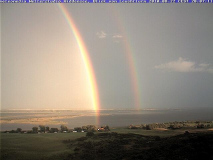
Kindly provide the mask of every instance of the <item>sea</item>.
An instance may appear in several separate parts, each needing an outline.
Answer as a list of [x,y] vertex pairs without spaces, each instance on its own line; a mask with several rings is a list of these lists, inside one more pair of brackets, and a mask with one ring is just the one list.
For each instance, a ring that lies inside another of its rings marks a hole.
[[[43,125],[48,126],[51,128],[55,127],[60,128],[61,124],[65,124],[70,129],[77,127],[81,127],[87,125],[95,125],[99,127],[103,125],[109,125],[109,127],[127,127],[132,124],[135,125],[155,123],[162,123],[178,121],[213,121],[213,108],[202,108],[196,109],[190,108],[192,109],[151,109],[131,110],[132,109],[117,110],[113,109],[109,110],[99,110],[98,112],[91,110],[1,110],[0,114],[1,120],[1,131],[11,130],[15,130],[18,128],[22,128],[22,130],[31,130],[32,127],[39,126],[39,122],[35,122],[41,118],[54,118],[54,122],[50,121],[46,122],[40,124]],[[30,119],[35,118],[33,123]],[[18,120],[23,120],[20,124]]]

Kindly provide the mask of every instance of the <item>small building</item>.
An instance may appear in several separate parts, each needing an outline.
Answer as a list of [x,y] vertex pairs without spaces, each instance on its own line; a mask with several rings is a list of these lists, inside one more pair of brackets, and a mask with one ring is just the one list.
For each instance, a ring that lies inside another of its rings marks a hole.
[[105,129],[101,127],[102,128],[98,128],[98,132],[99,130],[100,132],[105,131]]

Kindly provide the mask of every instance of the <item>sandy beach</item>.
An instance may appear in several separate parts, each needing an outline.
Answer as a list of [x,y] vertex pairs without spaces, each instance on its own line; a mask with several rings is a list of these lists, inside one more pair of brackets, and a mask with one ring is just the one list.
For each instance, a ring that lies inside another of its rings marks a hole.
[[7,119],[3,119],[3,121],[1,118],[0,124],[7,123],[7,124],[9,123],[13,124],[15,123],[30,124],[67,124],[67,122],[61,121],[59,120],[64,119],[66,119],[78,117],[84,116],[86,115],[80,115],[76,116],[70,115],[72,116],[58,116],[44,117],[28,118],[12,118],[12,117]]

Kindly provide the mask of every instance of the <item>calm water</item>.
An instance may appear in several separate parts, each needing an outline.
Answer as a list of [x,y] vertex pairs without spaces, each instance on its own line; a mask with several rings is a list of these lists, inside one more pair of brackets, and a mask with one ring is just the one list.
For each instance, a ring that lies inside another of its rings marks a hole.
[[[90,125],[88,124],[99,125],[109,125],[110,127],[114,127],[127,126],[131,124],[135,124],[135,125],[139,124],[158,123],[175,121],[196,120],[204,120],[213,121],[213,109],[191,109],[186,110],[144,110],[140,111],[130,110],[104,110],[100,112],[99,118],[96,117],[94,111],[61,111],[51,112],[47,111],[33,112],[21,112],[23,113],[17,112],[13,113],[1,112],[1,118],[3,119],[9,117],[22,118],[37,117],[37,118],[41,117],[45,117],[69,115],[89,115],[87,116],[83,116],[79,117],[71,118],[60,119],[59,121],[63,121],[68,123],[68,128],[80,127],[84,125]],[[9,130],[16,129],[19,127],[25,130],[28,130],[35,126],[39,126],[35,124],[15,124],[1,124],[1,130]],[[56,127],[60,128],[60,125],[46,124],[50,127]]]

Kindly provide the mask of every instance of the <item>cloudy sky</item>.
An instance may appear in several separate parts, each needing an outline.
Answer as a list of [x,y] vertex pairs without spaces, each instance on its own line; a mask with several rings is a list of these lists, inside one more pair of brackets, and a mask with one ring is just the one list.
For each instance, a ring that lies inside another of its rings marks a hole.
[[[90,56],[94,70],[98,88],[101,109],[175,108],[206,108],[213,107],[213,6],[208,4],[138,4],[70,4],[66,7],[81,35]],[[93,109],[88,78],[76,39],[58,5],[54,4],[15,4],[11,5],[1,4],[1,109]]]

